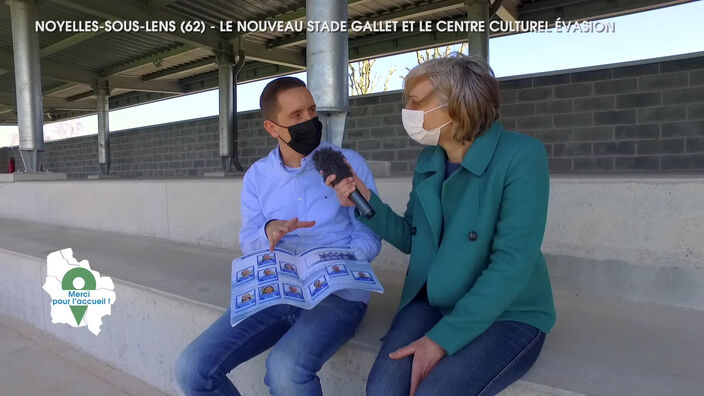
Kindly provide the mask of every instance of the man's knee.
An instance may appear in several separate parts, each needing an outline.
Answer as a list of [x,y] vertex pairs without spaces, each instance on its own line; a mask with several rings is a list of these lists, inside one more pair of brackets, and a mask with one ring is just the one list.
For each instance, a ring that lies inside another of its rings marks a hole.
[[192,391],[203,390],[207,388],[207,379],[201,373],[200,367],[201,359],[199,359],[197,354],[192,353],[190,349],[186,348],[179,356],[174,367],[174,373],[177,382],[184,392],[190,390]]
[[308,383],[316,378],[316,371],[305,359],[301,359],[300,355],[284,348],[277,348],[275,347],[266,359],[266,382],[269,387],[272,388],[273,394],[285,394],[285,390],[290,390],[298,385],[303,385]]

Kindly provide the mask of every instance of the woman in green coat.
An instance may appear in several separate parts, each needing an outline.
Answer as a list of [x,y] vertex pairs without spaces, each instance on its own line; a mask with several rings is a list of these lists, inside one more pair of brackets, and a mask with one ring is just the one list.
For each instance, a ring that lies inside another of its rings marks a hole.
[[[490,67],[481,59],[458,55],[453,57],[430,60],[412,69],[404,80],[405,108],[401,111],[404,128],[412,139],[425,146],[418,158],[407,208],[403,216],[398,215],[355,176],[335,183],[336,194],[342,205],[353,206],[348,196],[357,188],[377,213],[369,219],[357,217],[381,237],[410,257],[400,304],[368,379],[367,390],[368,395],[481,395],[496,394],[524,375],[537,359],[546,336],[554,324],[555,316],[551,287],[544,257],[540,249],[546,224],[549,187],[549,167],[543,143],[533,137],[504,130],[499,122],[499,86]],[[331,187],[335,178],[333,174],[326,181]]]

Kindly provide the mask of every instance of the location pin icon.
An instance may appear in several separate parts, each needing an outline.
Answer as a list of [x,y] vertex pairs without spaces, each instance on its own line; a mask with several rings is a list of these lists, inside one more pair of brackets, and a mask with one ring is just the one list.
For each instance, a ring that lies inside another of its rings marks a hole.
[[[92,273],[88,270],[82,267],[78,267],[70,270],[65,274],[62,280],[62,289],[65,290],[96,290],[96,280]],[[70,308],[78,325],[80,326],[80,322],[84,315],[88,307],[87,305],[70,305]],[[74,286],[74,280],[78,278],[83,279],[84,285],[82,288],[78,289]]]

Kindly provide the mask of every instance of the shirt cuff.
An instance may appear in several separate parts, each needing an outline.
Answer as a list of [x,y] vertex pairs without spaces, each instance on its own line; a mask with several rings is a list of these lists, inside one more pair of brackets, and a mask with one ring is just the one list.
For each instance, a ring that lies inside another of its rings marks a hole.
[[259,237],[262,238],[263,241],[269,241],[268,237],[266,233],[266,228],[268,224],[272,221],[274,221],[277,219],[270,219],[272,220],[268,220],[261,229],[259,235],[260,233]]

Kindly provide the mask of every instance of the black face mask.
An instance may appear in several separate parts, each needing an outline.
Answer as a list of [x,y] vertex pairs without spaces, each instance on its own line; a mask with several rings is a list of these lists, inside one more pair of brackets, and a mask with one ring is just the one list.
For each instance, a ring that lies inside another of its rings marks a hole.
[[296,152],[305,156],[309,154],[319,146],[322,136],[322,125],[317,116],[309,120],[287,127],[278,124],[272,121],[275,124],[283,128],[287,128],[291,136],[291,140],[288,142],[283,141]]

